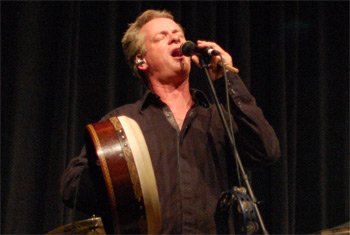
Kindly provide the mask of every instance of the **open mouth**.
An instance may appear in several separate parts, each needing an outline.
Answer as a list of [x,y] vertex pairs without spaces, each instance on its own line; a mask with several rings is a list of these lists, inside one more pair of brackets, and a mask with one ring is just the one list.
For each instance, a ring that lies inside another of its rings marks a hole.
[[180,48],[176,48],[172,51],[171,56],[175,57],[179,57],[183,56],[183,55],[180,50]]

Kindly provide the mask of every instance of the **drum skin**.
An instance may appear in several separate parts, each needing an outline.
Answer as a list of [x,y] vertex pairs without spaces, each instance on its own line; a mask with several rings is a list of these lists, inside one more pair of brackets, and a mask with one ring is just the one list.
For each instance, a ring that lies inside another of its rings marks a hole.
[[114,232],[119,234],[130,233],[158,233],[161,227],[161,217],[158,193],[152,164],[146,143],[141,130],[136,122],[132,119],[125,116],[118,116],[102,122],[87,125],[86,128],[91,141],[87,141],[87,149],[93,149],[92,153],[88,150],[88,155],[89,161],[96,162],[96,165],[100,166],[102,171],[108,195],[113,221]]

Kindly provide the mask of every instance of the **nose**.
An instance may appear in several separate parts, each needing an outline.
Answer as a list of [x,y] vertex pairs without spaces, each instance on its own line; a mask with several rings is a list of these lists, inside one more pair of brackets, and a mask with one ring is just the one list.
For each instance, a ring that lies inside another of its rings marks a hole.
[[173,34],[171,35],[170,44],[173,43],[180,43],[181,42],[180,37],[180,36],[176,34]]

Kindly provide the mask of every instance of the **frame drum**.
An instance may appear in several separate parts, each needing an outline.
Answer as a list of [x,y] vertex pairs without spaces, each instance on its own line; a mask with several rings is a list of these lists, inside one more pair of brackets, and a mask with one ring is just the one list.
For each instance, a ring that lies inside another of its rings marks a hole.
[[[161,214],[157,186],[152,164],[148,149],[142,132],[138,124],[131,118],[124,116],[118,116],[102,122],[87,125],[88,139],[86,146],[89,155],[94,155],[92,158],[101,168],[106,186],[113,219],[114,233],[158,233],[161,227]],[[89,148],[94,152],[89,154]]]

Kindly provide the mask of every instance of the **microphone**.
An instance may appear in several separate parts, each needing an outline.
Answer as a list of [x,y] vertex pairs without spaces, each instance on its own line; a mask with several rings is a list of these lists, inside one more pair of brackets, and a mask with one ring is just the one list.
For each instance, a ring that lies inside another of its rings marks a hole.
[[183,43],[180,48],[181,53],[185,55],[186,56],[190,56],[194,55],[201,56],[213,56],[220,55],[220,52],[210,48],[198,48],[196,44],[191,41],[186,41],[188,42]]
[[[214,55],[220,55],[220,52],[210,48],[198,48],[196,44],[195,45],[192,41],[188,41],[184,43],[183,43],[180,48],[181,53],[186,56],[196,55],[201,56],[205,56],[209,57]],[[226,69],[232,72],[237,74],[239,73],[239,69],[236,68],[225,63],[225,65]],[[218,65],[222,67],[222,62],[221,61]]]

